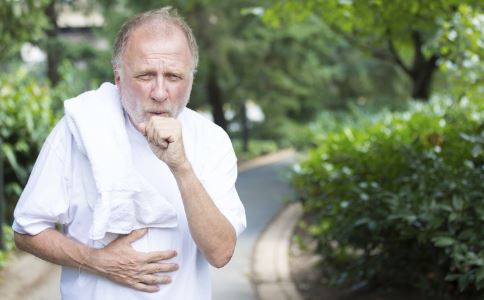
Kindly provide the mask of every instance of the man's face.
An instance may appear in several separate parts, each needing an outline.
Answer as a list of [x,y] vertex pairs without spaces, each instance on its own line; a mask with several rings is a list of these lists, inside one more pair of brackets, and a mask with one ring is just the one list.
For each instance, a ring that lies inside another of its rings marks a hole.
[[142,25],[133,31],[127,42],[125,50],[121,57],[121,66],[115,69],[115,81],[121,96],[122,105],[135,125],[149,120],[151,116],[158,115],[169,117],[177,117],[186,105],[189,99],[193,80],[193,66],[192,57],[185,36],[181,30],[173,26],[156,26]]

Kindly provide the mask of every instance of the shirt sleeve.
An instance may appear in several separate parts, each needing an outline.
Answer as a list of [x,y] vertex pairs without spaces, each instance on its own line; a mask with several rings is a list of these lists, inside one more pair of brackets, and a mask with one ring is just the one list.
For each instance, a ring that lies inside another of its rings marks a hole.
[[35,235],[48,228],[53,228],[57,222],[61,224],[66,223],[68,212],[68,200],[64,174],[67,151],[68,135],[66,135],[66,129],[64,120],[62,119],[53,130],[45,142],[37,159],[27,184],[24,189],[20,197],[14,212],[14,222],[12,226],[13,230],[19,233],[24,234]]
[[244,207],[235,188],[235,184],[237,177],[237,159],[230,140],[227,134],[220,128],[219,134],[215,135],[215,139],[209,152],[205,163],[204,174],[202,182],[207,192],[211,197],[215,204],[233,226],[238,237],[245,230],[246,229],[246,216]]

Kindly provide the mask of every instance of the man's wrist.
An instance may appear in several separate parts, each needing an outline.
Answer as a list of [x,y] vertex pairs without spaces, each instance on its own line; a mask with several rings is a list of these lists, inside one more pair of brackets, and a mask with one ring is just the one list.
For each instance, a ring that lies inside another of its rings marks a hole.
[[88,247],[85,252],[84,257],[80,264],[79,265],[79,270],[83,270],[88,271],[92,273],[100,274],[103,272],[102,271],[96,260],[96,256],[98,255],[98,249]]
[[170,168],[171,171],[175,177],[180,176],[182,176],[188,174],[192,172],[192,167],[190,162],[186,159],[184,161],[176,166]]

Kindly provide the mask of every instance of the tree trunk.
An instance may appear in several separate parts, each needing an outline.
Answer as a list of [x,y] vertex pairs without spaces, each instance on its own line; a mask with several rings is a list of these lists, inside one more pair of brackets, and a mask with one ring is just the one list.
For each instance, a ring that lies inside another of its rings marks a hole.
[[242,150],[245,154],[249,152],[249,126],[248,122],[246,104],[242,102],[241,107],[241,121],[242,141]]
[[394,44],[390,33],[388,33],[388,43],[389,49],[394,61],[410,78],[412,82],[412,89],[411,96],[415,99],[423,101],[428,101],[430,97],[431,92],[432,78],[434,73],[437,69],[437,61],[439,57],[438,54],[433,54],[430,58],[426,59],[423,51],[424,45],[421,32],[414,30],[411,35],[414,51],[414,56],[413,61],[410,67],[405,64],[394,46]]
[[51,0],[45,9],[45,13],[49,21],[51,27],[46,32],[47,36],[47,40],[45,45],[45,49],[47,58],[47,74],[50,81],[53,86],[57,85],[60,80],[59,67],[61,55],[62,48],[59,42],[57,22],[57,13],[55,7],[56,0]]
[[212,65],[209,71],[207,85],[206,85],[208,97],[209,97],[209,102],[211,106],[213,118],[214,122],[225,130],[227,130],[227,122],[224,115],[223,106],[223,102],[220,87],[218,83],[215,75],[216,71]]
[[430,97],[433,74],[437,69],[437,56],[434,55],[428,60],[423,63],[424,64],[414,66],[414,72],[411,76],[412,82],[412,94],[411,94],[414,99],[427,101]]
[[423,52],[424,43],[422,38],[422,34],[416,30],[412,32],[412,38],[414,49],[414,57],[412,67],[409,71],[409,75],[412,80],[412,98],[419,100],[428,101],[430,97],[431,86],[432,80],[432,76],[437,67],[436,63],[438,58],[436,54],[432,55],[429,59],[426,59]]

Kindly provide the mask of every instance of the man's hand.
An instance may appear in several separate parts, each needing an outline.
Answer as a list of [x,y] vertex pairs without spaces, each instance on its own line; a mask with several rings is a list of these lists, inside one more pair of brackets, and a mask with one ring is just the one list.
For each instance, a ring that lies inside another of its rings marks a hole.
[[145,229],[141,229],[119,237],[104,248],[93,250],[92,255],[86,259],[86,266],[95,270],[95,272],[113,281],[138,290],[148,292],[158,292],[160,284],[167,284],[171,282],[171,277],[158,273],[174,271],[178,269],[178,265],[173,263],[163,263],[162,261],[175,257],[178,254],[173,250],[144,253],[135,251],[130,244],[142,237],[148,231]]
[[176,119],[167,117],[158,116],[154,116],[146,123],[139,123],[134,126],[145,136],[149,143],[151,149],[158,158],[167,164],[170,169],[176,170],[188,163],[185,154],[182,136],[182,131],[180,122]]
[[118,238],[104,248],[98,249],[91,248],[65,236],[54,229],[49,228],[36,235],[19,234],[15,232],[15,240],[17,248],[25,251],[56,264],[73,268],[78,268],[104,276],[116,282],[142,291],[155,292],[159,290],[159,284],[165,284],[170,282],[170,277],[159,273],[175,271],[179,268],[177,264],[162,262],[177,255],[175,251],[164,251],[144,253],[138,252],[132,248],[131,243],[143,236],[147,230],[136,230],[129,234]]

